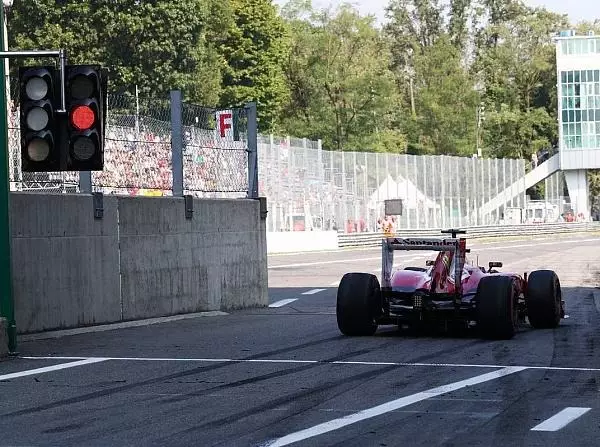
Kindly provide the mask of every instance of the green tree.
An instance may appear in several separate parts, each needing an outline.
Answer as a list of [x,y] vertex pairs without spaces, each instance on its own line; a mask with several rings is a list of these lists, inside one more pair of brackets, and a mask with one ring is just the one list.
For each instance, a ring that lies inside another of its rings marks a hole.
[[469,21],[470,0],[453,0],[450,5],[450,21],[446,24],[443,19],[445,13],[442,4],[436,0],[392,0],[387,10],[389,20],[384,29],[392,51],[391,67],[394,72],[400,94],[403,119],[398,125],[408,138],[408,149],[410,153],[469,154],[475,151],[477,94],[473,87],[475,82],[470,76],[465,64],[466,58],[465,50],[468,44],[467,25]]
[[222,17],[213,18],[210,13],[215,10],[216,0],[159,0],[152,2],[140,2],[136,0],[81,2],[66,2],[60,6],[53,0],[30,0],[14,2],[8,22],[11,49],[47,49],[66,48],[70,63],[101,63],[109,69],[110,79],[110,91],[115,92],[131,92],[137,84],[142,95],[166,98],[171,89],[181,89],[187,100],[208,104],[216,104],[219,98],[221,82],[219,56],[208,39],[217,29]]
[[479,96],[473,87],[473,81],[461,66],[461,51],[453,45],[449,36],[441,36],[433,46],[429,48],[421,55],[415,58],[415,69],[417,80],[417,96],[416,103],[419,114],[420,142],[424,151],[428,153],[439,154],[451,154],[470,155],[475,151],[476,125],[476,110],[479,103]]
[[284,11],[293,31],[292,49],[286,70],[287,79],[292,93],[289,110],[286,116],[286,128],[291,131],[301,129],[306,133],[302,135],[323,138],[324,147],[341,150],[353,149],[362,150],[388,150],[403,151],[405,146],[404,137],[392,128],[392,121],[396,118],[393,113],[396,97],[393,75],[389,69],[389,53],[380,33],[374,26],[373,17],[363,17],[350,5],[343,5],[332,12],[324,11],[314,12],[308,3],[296,2]]
[[226,62],[222,77],[223,92],[221,96],[221,105],[242,105],[250,101],[257,101],[260,127],[262,132],[273,130],[289,97],[289,92],[284,73],[284,65],[287,59],[289,50],[289,36],[284,22],[270,0],[230,0],[234,20],[226,36],[217,40],[219,52]]
[[554,32],[568,25],[565,17],[539,8],[527,8],[522,3],[507,0],[493,2],[489,23],[479,31],[477,58],[473,68],[483,85],[484,100],[486,104],[486,120],[484,124],[484,145],[488,155],[508,157],[530,157],[532,152],[557,143],[556,114],[556,98],[555,47],[550,37]]
[[448,27],[448,34],[449,34],[453,45],[460,50],[463,50],[468,41],[468,30],[469,12],[471,4],[471,0],[451,0],[450,5],[450,19]]

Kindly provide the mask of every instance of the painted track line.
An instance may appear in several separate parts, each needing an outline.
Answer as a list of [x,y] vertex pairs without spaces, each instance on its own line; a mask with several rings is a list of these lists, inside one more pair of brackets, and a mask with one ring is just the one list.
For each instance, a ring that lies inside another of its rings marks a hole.
[[297,301],[297,299],[285,299],[273,303],[268,305],[268,307],[272,308],[276,308],[284,306],[291,303],[295,301]]
[[[533,244],[524,244],[504,245],[500,242],[495,242],[496,245],[488,247],[482,246],[488,244],[482,244],[471,248],[474,251],[504,250],[518,248],[536,247],[549,245],[570,244],[580,244],[590,242],[600,242],[600,237],[595,238],[568,240],[555,240],[551,242],[537,242]],[[377,257],[361,258],[350,258],[327,261],[323,261],[300,263],[268,266],[268,269],[282,269],[300,267],[315,266],[342,263],[349,263],[381,260],[381,254]],[[344,253],[350,251],[339,250],[334,253]],[[377,249],[377,247],[372,247],[373,251]],[[310,254],[310,252],[306,252],[302,255]],[[424,254],[418,256],[430,256]]]
[[591,410],[591,408],[573,407],[568,407],[546,420],[531,429],[531,431],[551,431],[549,432],[557,431],[569,424],[569,423],[582,416],[586,413]]
[[310,262],[289,264],[279,265],[273,266],[269,266],[268,269],[281,269],[301,267],[314,266],[343,263],[347,264],[357,262],[365,262],[377,260],[381,260],[381,256],[377,257],[361,258],[354,258],[342,259],[327,261]]
[[76,361],[55,365],[12,373],[0,375],[0,381],[8,380],[16,378],[39,374],[71,368],[84,365],[102,362],[109,359],[103,358],[82,358]]
[[[268,266],[268,269],[284,269],[300,267],[316,266],[334,264],[349,264],[358,262],[381,261],[381,255],[376,257],[356,258],[349,257],[344,259],[339,259],[327,261],[321,261],[298,263]],[[404,254],[404,256],[412,256],[413,259],[431,256],[433,252],[426,254],[418,254],[413,253],[409,254]],[[396,260],[404,262],[409,260],[402,257],[401,253],[395,256]],[[339,253],[344,253],[340,251]]]
[[190,362],[218,362],[241,363],[245,362],[254,363],[278,363],[282,364],[307,363],[329,365],[353,365],[376,366],[419,367],[458,368],[484,368],[482,369],[519,368],[536,370],[557,371],[592,372],[600,372],[600,368],[578,367],[559,367],[535,365],[513,365],[491,364],[471,364],[449,363],[393,362],[359,361],[334,361],[286,359],[255,359],[213,358],[165,358],[143,357],[102,357],[80,356],[18,356],[22,359],[39,360],[91,360],[102,361],[106,360],[117,361],[136,361],[177,362],[185,361]]
[[527,368],[519,367],[509,367],[487,373],[467,379],[434,388],[407,396],[336,419],[331,420],[303,430],[298,431],[274,440],[262,445],[270,447],[281,447],[327,433],[364,420],[373,418],[405,407],[428,399],[459,390],[463,388],[476,385],[493,380],[498,379],[524,370]]
[[327,290],[322,288],[320,289],[312,289],[308,291],[302,293],[302,295],[311,295]]

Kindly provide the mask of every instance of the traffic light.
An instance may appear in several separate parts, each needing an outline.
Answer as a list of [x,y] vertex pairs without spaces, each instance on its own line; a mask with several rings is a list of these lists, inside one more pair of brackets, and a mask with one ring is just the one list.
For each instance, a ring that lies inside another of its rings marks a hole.
[[66,65],[65,90],[67,119],[62,150],[67,152],[67,171],[97,171],[103,169],[104,140],[107,97],[107,78],[105,73],[99,66],[91,65]]
[[22,171],[27,172],[44,172],[60,170],[60,133],[59,118],[55,111],[60,109],[60,80],[54,67],[23,67],[19,69],[21,149]]
[[95,65],[65,65],[64,80],[65,110],[62,109],[61,99],[63,94],[60,71],[53,67],[24,67],[19,69],[20,91],[20,119],[22,172],[75,171],[97,171],[103,169],[104,140],[107,98],[107,78],[105,70]]

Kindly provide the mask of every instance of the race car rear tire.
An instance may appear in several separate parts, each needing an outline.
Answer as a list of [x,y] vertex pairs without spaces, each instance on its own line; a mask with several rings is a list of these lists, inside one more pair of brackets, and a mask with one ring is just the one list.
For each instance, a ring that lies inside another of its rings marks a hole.
[[343,277],[339,285],[337,295],[336,311],[338,327],[344,335],[355,336],[367,336],[372,335],[376,332],[378,325],[375,319],[381,314],[381,294],[379,281],[375,275],[364,273],[347,273]]
[[508,276],[489,276],[481,278],[479,283],[477,293],[477,325],[483,337],[497,340],[514,338],[517,328],[517,319],[515,313],[515,307],[516,289],[514,279]]
[[559,327],[561,316],[561,302],[562,296],[559,278],[553,270],[538,270],[530,273],[528,280],[526,297],[525,299],[528,317],[531,326],[537,329],[549,329]]

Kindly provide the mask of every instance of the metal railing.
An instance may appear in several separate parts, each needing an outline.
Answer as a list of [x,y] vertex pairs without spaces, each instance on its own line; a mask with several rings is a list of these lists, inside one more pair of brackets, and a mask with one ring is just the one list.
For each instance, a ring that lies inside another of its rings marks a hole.
[[[551,236],[552,234],[600,231],[600,222],[585,222],[581,223],[560,223],[542,224],[522,225],[486,226],[461,228],[467,231],[467,234],[460,236],[470,239],[536,235],[546,235]],[[369,233],[338,233],[338,244],[339,248],[359,247],[376,247],[381,245],[381,240],[385,237],[384,233],[374,232]],[[438,237],[442,238],[441,229],[430,229],[426,230],[409,230],[397,231],[392,235],[396,237]]]

